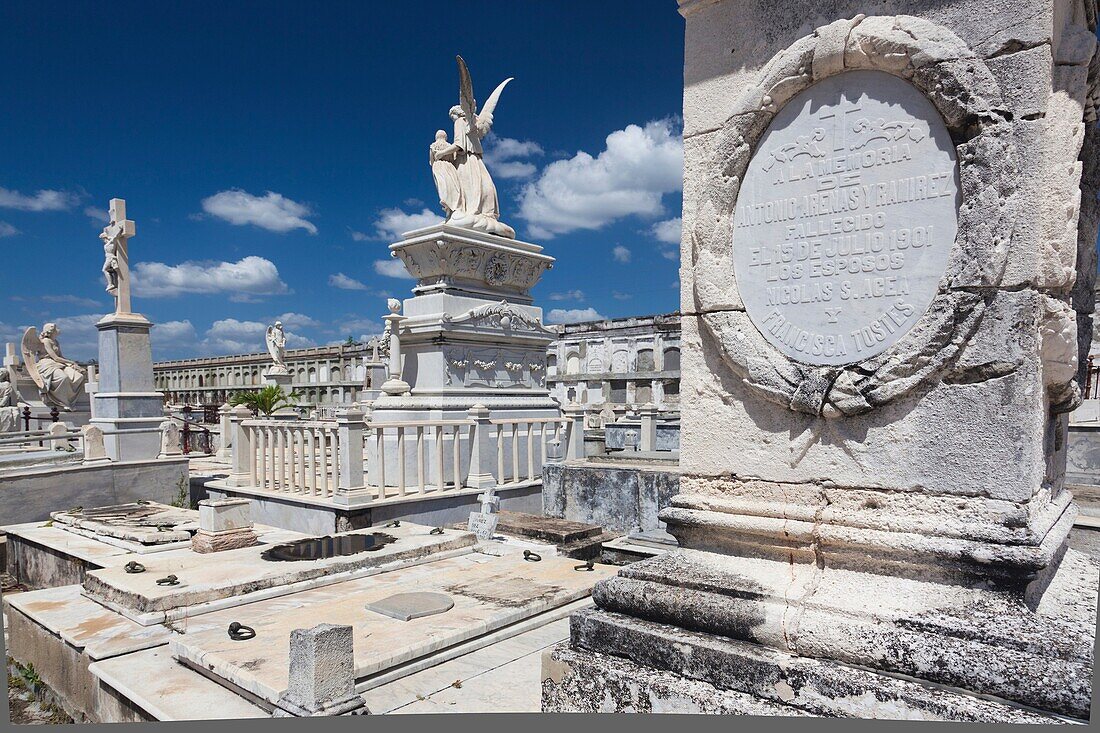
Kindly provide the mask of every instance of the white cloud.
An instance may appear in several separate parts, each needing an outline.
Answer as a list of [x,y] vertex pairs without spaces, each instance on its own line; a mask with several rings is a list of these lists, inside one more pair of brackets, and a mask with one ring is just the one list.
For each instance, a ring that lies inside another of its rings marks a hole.
[[363,318],[357,317],[347,319],[338,325],[339,333],[346,334],[353,334],[356,332],[378,335],[382,332],[383,324],[381,316],[374,318]]
[[398,208],[392,208],[382,209],[379,213],[379,217],[374,223],[377,239],[397,240],[403,233],[441,223],[444,219],[441,215],[425,207],[420,213],[407,213]]
[[170,321],[155,324],[150,333],[152,345],[159,348],[174,347],[194,344],[197,339],[197,333],[192,323],[188,320]]
[[548,299],[554,301],[575,300],[582,301],[586,298],[582,290],[576,289],[568,291],[552,293],[548,295]]
[[350,226],[348,229],[351,237],[354,241],[361,242],[370,239],[368,235],[362,232],[350,229]]
[[623,263],[628,263],[631,261],[632,253],[627,247],[620,245],[616,245],[612,251],[613,257],[616,262]]
[[375,260],[374,267],[375,272],[381,275],[394,278],[409,279],[415,279],[406,269],[403,263],[399,260],[395,259],[389,260]]
[[[218,354],[255,353],[264,351],[267,324],[255,321],[241,321],[230,318],[216,321],[207,331],[201,345],[202,350],[208,354]],[[317,345],[312,340],[286,330],[287,348],[301,348]]]
[[320,327],[322,323],[306,315],[293,312],[287,312],[270,319],[271,322],[278,321],[282,323],[286,328],[291,330]]
[[628,300],[632,298],[632,294],[618,291],[612,291],[612,297],[617,300]]
[[0,221],[0,238],[12,236],[19,234],[19,230],[13,226],[5,222]]
[[363,283],[341,272],[329,276],[328,281],[328,285],[339,289],[350,290],[368,290],[368,287]]
[[313,213],[309,207],[271,191],[260,197],[239,189],[232,189],[218,193],[202,200],[202,207],[205,212],[236,225],[244,225],[251,224],[273,232],[284,233],[300,228],[312,234],[317,234],[317,227],[305,218]]
[[0,208],[9,208],[24,211],[35,212],[68,210],[79,203],[79,196],[69,192],[54,190],[40,190],[31,195],[22,194],[17,191],[0,188]]
[[210,261],[190,261],[172,266],[158,262],[138,262],[133,272],[133,287],[135,295],[142,297],[174,297],[185,293],[204,294],[228,293],[231,299],[238,302],[254,300],[259,297],[289,293],[289,287],[281,280],[277,267],[269,260],[256,256],[248,256],[235,263]]
[[105,225],[109,223],[110,219],[108,211],[94,206],[86,206],[83,211],[85,215],[91,219],[95,223]]
[[674,261],[678,259],[679,255],[679,251],[676,249],[661,249],[661,255],[666,259]]
[[556,161],[545,167],[537,179],[525,185],[520,195],[520,217],[528,222],[531,236],[547,238],[581,229],[596,230],[627,216],[655,217],[663,214],[662,196],[682,189],[683,146],[681,136],[671,119],[648,122],[643,128],[633,124],[606,137],[606,148],[595,157],[583,151],[568,159]]
[[589,307],[584,309],[551,309],[546,317],[546,323],[574,323],[592,321],[605,320],[605,317],[593,308]]
[[663,221],[657,222],[652,226],[651,231],[655,238],[663,243],[679,245],[681,241],[682,217],[676,217]]
[[45,295],[39,296],[39,300],[49,303],[64,303],[77,306],[84,308],[106,307],[105,302],[101,302],[93,299],[80,297],[68,294],[62,295]]
[[520,159],[543,155],[544,151],[538,143],[531,141],[522,141],[506,137],[498,137],[491,135],[485,140],[484,153],[484,160],[489,169],[492,176],[497,179],[517,179],[530,178],[537,170],[537,165]]
[[519,161],[506,161],[492,164],[491,175],[498,179],[524,179],[529,178],[537,172],[537,166],[531,163]]
[[[36,324],[40,332],[44,323],[51,322],[55,323],[60,331],[59,342],[64,356],[80,361],[98,360],[98,331],[94,325],[103,317],[101,313],[95,313],[75,316],[61,317],[43,317],[41,323]],[[21,340],[23,328],[21,328],[18,335]]]

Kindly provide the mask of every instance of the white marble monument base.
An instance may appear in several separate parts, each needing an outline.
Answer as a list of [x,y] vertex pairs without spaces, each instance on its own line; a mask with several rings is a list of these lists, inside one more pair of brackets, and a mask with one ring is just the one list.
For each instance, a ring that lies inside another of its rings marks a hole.
[[164,418],[162,394],[154,387],[150,338],[151,323],[139,314],[111,314],[96,324],[99,331],[99,391],[94,394],[93,419],[89,422],[103,430],[106,454],[115,462],[155,459],[160,452],[160,425]]

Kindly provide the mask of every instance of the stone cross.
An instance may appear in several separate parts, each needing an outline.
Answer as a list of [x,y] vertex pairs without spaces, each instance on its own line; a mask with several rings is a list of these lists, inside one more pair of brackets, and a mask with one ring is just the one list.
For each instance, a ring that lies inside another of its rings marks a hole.
[[494,494],[494,490],[491,486],[483,493],[478,495],[477,499],[481,504],[481,512],[471,512],[468,524],[468,530],[474,533],[479,539],[484,540],[492,539],[498,522],[497,512],[499,508],[499,498]]
[[136,234],[135,223],[126,218],[126,204],[124,199],[111,199],[109,208],[110,222],[99,236],[104,243],[104,258],[103,271],[106,281],[107,291],[114,296],[116,303],[115,314],[131,314],[129,269],[128,262],[128,240]]

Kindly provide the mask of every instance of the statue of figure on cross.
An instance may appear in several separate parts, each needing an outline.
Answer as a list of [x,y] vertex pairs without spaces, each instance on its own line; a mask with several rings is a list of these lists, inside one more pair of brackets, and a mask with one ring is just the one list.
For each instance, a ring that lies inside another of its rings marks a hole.
[[134,222],[126,219],[125,201],[121,199],[112,199],[110,203],[110,222],[98,237],[104,242],[104,263],[102,269],[106,283],[106,291],[114,297],[116,302],[115,314],[131,313],[127,241],[136,234]]

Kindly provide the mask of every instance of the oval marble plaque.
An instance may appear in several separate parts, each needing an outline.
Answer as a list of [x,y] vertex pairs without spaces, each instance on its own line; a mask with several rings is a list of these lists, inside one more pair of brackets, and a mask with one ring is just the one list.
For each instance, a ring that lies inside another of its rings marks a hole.
[[750,162],[740,189],[733,220],[733,261],[738,288],[750,319],[765,339],[793,360],[814,365],[841,365],[861,361],[884,351],[906,334],[924,314],[937,291],[955,239],[960,197],[955,149],[940,115],[922,93],[905,81],[883,72],[856,71],[829,77],[794,97],[774,118]]

